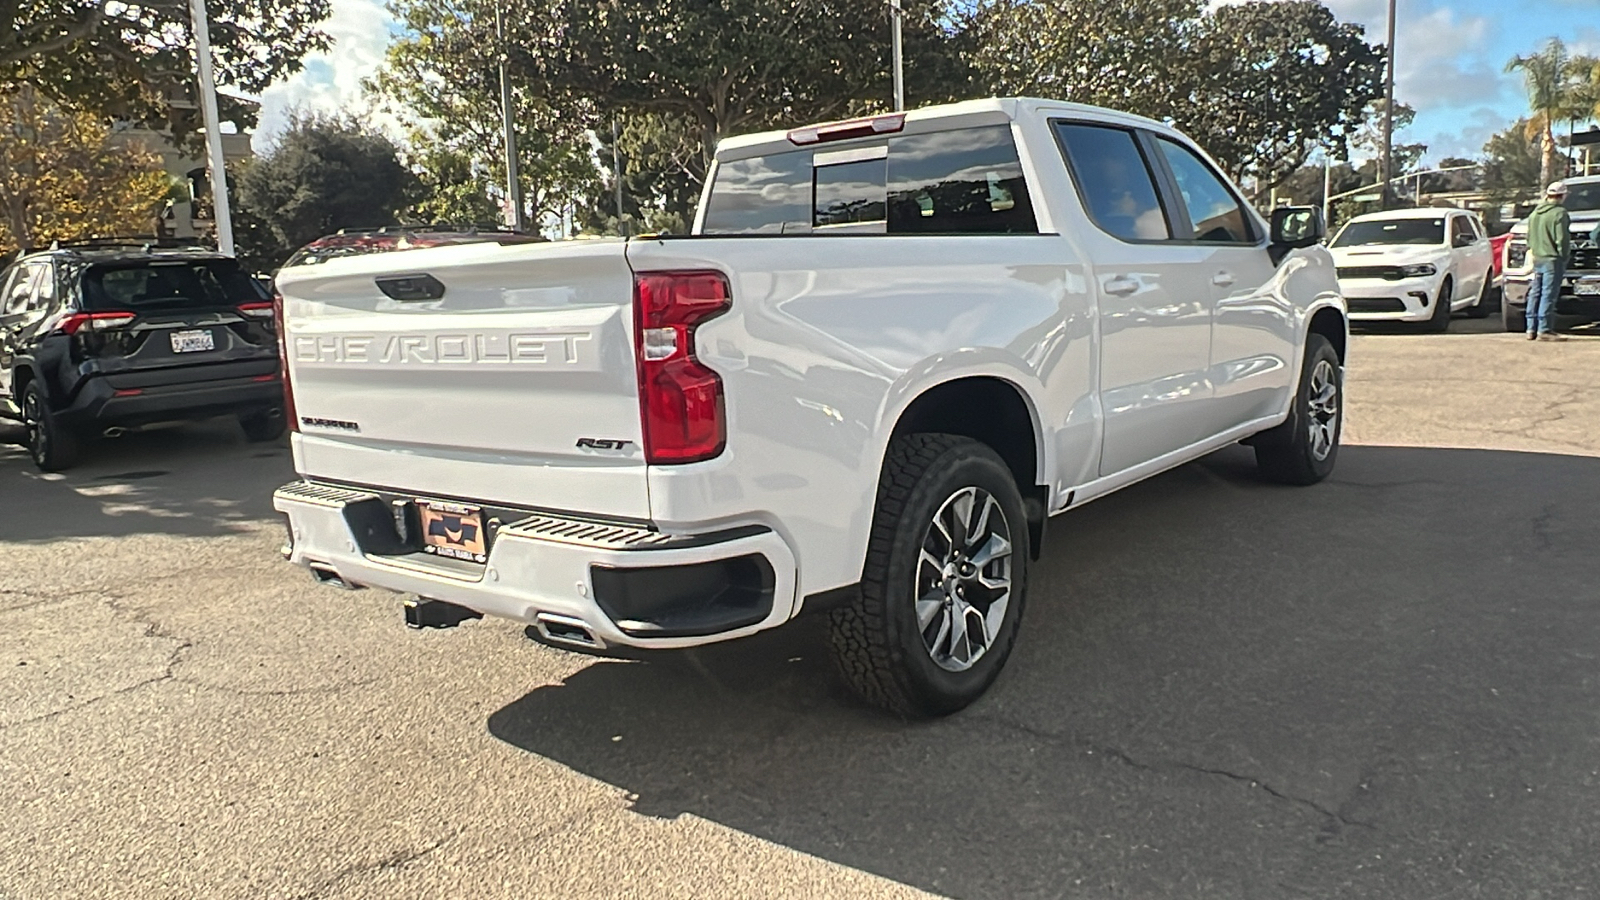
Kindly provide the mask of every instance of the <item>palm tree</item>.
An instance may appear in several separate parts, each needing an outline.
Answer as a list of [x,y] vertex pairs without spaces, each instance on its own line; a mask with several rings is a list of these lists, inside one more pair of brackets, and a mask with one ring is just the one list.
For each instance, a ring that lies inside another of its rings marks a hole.
[[1554,129],[1557,122],[1571,122],[1586,118],[1593,110],[1592,100],[1586,105],[1584,84],[1575,78],[1574,58],[1560,39],[1552,38],[1542,50],[1528,56],[1516,56],[1506,64],[1506,72],[1522,71],[1531,113],[1527,127],[1530,138],[1537,137],[1541,143],[1541,184],[1547,184],[1557,178],[1560,161]]

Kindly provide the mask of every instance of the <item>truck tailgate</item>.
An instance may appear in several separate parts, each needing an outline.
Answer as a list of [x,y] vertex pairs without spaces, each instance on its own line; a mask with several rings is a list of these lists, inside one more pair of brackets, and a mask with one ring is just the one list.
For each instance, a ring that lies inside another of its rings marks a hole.
[[649,508],[632,333],[632,277],[621,240],[504,246],[488,244],[372,255],[283,270],[277,283],[284,305],[286,354],[300,431],[295,440],[297,466],[306,477],[377,487],[423,496],[648,519]]

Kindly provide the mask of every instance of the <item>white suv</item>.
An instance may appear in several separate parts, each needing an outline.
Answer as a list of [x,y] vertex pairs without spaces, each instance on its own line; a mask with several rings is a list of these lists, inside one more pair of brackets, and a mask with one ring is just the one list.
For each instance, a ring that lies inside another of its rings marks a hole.
[[1343,227],[1331,244],[1341,289],[1346,297],[1352,321],[1422,322],[1429,331],[1446,332],[1453,312],[1464,312],[1475,319],[1488,314],[1485,299],[1493,283],[1493,252],[1483,225],[1476,214],[1464,210],[1423,208],[1381,212],[1356,217]]

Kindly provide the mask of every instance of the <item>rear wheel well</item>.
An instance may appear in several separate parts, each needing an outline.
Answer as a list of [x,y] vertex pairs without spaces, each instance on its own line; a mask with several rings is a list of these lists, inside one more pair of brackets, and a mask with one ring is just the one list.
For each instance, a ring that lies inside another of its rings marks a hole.
[[1322,335],[1331,343],[1342,365],[1345,361],[1346,355],[1347,330],[1344,318],[1337,309],[1326,307],[1315,312],[1308,329],[1309,333]]
[[1043,524],[1047,514],[1049,487],[1038,485],[1039,454],[1033,417],[1020,389],[1008,382],[992,377],[970,377],[943,383],[927,390],[902,413],[891,436],[891,441],[902,436],[919,433],[938,433],[964,436],[987,445],[999,455],[1011,472],[1023,498],[1029,522],[1032,554],[1037,557],[1043,537]]

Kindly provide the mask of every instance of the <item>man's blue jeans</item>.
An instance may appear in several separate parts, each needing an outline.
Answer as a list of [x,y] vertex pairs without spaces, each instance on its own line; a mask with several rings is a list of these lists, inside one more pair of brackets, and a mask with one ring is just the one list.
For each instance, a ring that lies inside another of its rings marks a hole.
[[1564,275],[1565,261],[1557,259],[1536,259],[1533,268],[1533,277],[1529,286],[1526,310],[1526,327],[1529,334],[1555,332],[1555,310]]

